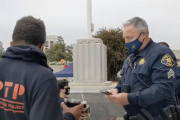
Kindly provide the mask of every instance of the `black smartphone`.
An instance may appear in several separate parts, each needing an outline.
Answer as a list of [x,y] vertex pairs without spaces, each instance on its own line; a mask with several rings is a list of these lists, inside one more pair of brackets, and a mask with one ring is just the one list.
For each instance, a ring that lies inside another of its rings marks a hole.
[[106,90],[101,90],[100,92],[106,95],[111,95],[113,94],[108,91]]

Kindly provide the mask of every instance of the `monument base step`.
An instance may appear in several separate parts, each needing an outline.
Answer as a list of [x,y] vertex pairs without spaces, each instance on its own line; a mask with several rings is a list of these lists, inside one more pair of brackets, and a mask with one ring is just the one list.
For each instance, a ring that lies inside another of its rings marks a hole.
[[80,86],[79,84],[79,86],[71,84],[71,81],[69,85],[71,88],[71,93],[100,93],[100,90],[109,90],[115,88],[117,84],[117,82],[112,82],[111,85],[110,85],[106,86],[108,85],[104,86],[100,85],[98,86],[87,83],[84,83],[89,85],[82,85]]
[[79,83],[71,82],[68,84],[71,86],[108,86],[112,85],[112,81],[105,81],[107,82],[103,82],[95,83],[96,82],[92,83],[88,83],[90,82],[86,83],[85,82],[83,83],[84,82]]

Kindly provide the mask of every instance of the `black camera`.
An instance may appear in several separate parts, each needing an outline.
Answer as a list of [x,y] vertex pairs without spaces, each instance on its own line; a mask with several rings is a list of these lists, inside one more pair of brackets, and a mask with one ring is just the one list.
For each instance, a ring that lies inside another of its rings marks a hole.
[[77,99],[64,99],[64,104],[65,102],[66,106],[70,107],[74,107],[82,103],[81,102],[81,101]]

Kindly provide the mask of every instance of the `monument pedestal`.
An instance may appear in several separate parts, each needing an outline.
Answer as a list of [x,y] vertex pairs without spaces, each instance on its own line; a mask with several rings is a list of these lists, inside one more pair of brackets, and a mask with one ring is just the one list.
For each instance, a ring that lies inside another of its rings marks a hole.
[[92,86],[93,85],[99,86],[106,85],[111,85],[112,82],[107,81],[107,52],[106,47],[103,43],[101,39],[96,38],[93,38],[89,39],[81,39],[77,40],[77,44],[74,46],[73,51],[73,83],[70,84],[81,86],[84,85],[88,86],[88,85]]

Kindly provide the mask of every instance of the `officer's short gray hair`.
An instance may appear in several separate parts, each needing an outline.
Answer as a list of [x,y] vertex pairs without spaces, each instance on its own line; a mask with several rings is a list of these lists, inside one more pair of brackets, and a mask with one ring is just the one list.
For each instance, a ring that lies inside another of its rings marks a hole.
[[130,25],[134,26],[137,31],[138,29],[138,33],[139,32],[145,31],[149,34],[148,26],[145,20],[139,17],[134,17],[130,19],[123,23],[123,28]]

